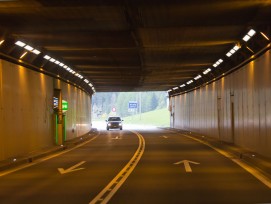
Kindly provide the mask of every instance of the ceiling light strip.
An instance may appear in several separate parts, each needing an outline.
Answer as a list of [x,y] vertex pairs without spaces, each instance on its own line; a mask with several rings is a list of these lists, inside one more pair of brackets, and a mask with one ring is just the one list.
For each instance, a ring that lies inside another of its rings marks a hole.
[[[77,77],[81,79],[85,78],[84,77],[69,67],[63,63],[55,59],[48,55],[44,55],[44,57],[43,58],[65,69],[69,72],[73,74]],[[24,42],[18,40],[18,41],[15,42],[16,45],[25,49],[30,52],[35,54],[38,55],[41,53],[38,49],[36,49],[33,47],[29,45]],[[85,82],[91,87],[92,87],[93,92],[95,93],[95,89],[93,85],[93,84],[90,83],[88,79],[84,79]],[[29,52],[25,52],[20,56],[20,60],[21,59]],[[1,42],[0,40],[0,46],[4,41],[3,39]]]

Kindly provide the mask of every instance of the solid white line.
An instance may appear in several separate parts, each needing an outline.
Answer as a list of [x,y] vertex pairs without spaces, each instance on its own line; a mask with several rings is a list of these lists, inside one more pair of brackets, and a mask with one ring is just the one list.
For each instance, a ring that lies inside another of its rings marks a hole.
[[260,172],[260,171],[250,166],[241,160],[236,158],[234,158],[234,156],[227,152],[216,147],[212,146],[212,145],[193,137],[183,134],[182,135],[188,138],[192,139],[201,143],[208,146],[216,151],[226,157],[232,161],[237,164],[248,172],[264,184],[268,187],[271,188],[271,180]]
[[[102,204],[106,204],[118,190],[126,180],[132,172],[141,158],[144,152],[145,146],[145,141],[142,135],[134,131],[130,131],[132,132],[137,135],[137,136],[139,140],[139,145],[135,153],[128,163],[126,165],[104,189],[88,204],[94,204],[98,202],[99,202]],[[103,196],[108,192],[109,192],[104,198]],[[111,187],[114,186],[113,188]]]
[[96,139],[100,133],[98,133],[98,135],[89,140],[78,145],[70,149],[65,150],[59,153],[54,154],[37,160],[31,163],[28,163],[24,165],[20,166],[10,170],[4,171],[0,173],[0,177],[7,175],[12,173],[35,165],[48,160],[56,157],[69,152],[82,146]]

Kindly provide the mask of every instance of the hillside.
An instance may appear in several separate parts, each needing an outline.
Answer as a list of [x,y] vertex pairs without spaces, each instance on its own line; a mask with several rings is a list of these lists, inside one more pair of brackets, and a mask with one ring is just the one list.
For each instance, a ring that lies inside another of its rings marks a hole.
[[170,123],[170,114],[167,108],[162,108],[164,109],[159,109],[152,111],[136,115],[123,118],[125,124],[129,124],[148,125],[152,125],[160,127],[169,127]]

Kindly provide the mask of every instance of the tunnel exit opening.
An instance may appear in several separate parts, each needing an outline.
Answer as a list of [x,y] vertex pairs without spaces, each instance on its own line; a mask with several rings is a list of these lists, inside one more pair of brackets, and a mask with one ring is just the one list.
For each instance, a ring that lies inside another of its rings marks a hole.
[[140,126],[165,127],[170,127],[170,113],[168,109],[168,96],[167,92],[161,91],[157,91],[155,92],[103,92],[97,93],[93,96],[92,101],[92,117],[94,126],[100,124],[102,129],[106,126],[104,124],[106,119],[110,116],[120,116],[124,121],[124,127]]

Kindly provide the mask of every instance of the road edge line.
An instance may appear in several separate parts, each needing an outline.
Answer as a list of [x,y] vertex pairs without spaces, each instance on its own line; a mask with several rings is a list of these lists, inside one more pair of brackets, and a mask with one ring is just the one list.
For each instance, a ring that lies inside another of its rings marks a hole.
[[180,134],[186,137],[201,143],[211,148],[224,156],[229,159],[233,162],[241,167],[256,178],[257,179],[265,185],[271,189],[271,180],[263,174],[258,170],[255,168],[254,168],[241,160],[236,158],[234,158],[234,156],[229,153],[214,146],[201,140],[190,136],[185,134]]
[[76,146],[69,149],[64,150],[58,153],[44,157],[30,163],[25,164],[21,166],[8,170],[0,172],[0,177],[10,174],[14,172],[16,172],[23,169],[33,166],[48,160],[56,157],[69,152],[82,146],[94,140],[99,136],[100,132],[97,135],[90,139]]

